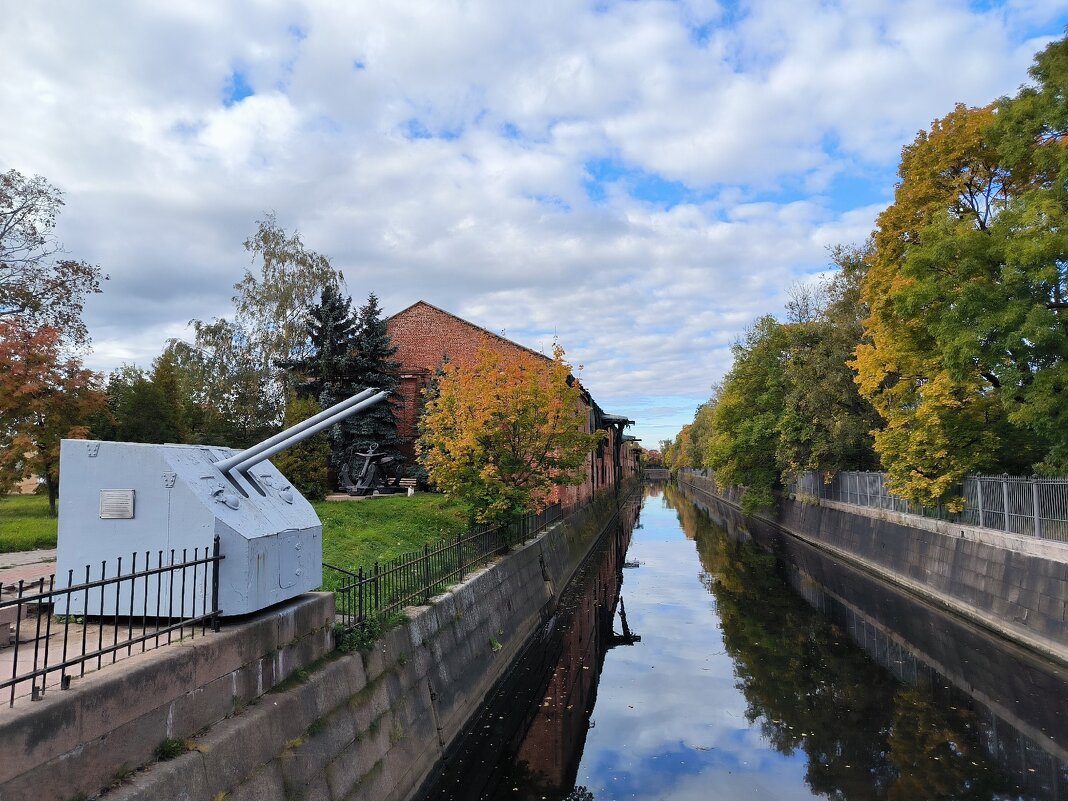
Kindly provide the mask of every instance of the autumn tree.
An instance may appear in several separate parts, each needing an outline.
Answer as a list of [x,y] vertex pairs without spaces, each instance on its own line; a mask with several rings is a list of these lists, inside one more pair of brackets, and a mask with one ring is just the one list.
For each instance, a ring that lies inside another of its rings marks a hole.
[[99,267],[66,258],[62,245],[56,239],[54,231],[59,213],[64,204],[61,191],[39,175],[29,179],[14,169],[0,174],[0,319],[15,320],[30,331],[45,325],[58,330],[69,343],[77,345],[87,342],[88,333],[81,316],[85,297],[100,291],[100,281],[106,279]]
[[1068,157],[1064,146],[1068,132],[1068,41],[1061,39],[1038,55],[1031,74],[1036,84],[985,108],[959,106],[903,150],[894,203],[880,216],[864,296],[872,311],[866,327],[870,341],[858,348],[855,364],[861,393],[871,400],[887,424],[875,439],[894,491],[925,504],[946,500],[951,508],[960,507],[959,484],[965,474],[981,471],[1061,473],[1068,468],[1068,250],[1063,233],[1068,222]]
[[528,510],[541,509],[547,504],[554,486],[581,484],[587,457],[606,434],[602,431],[585,433],[587,414],[578,385],[559,345],[555,347],[552,360],[526,353],[506,357],[484,346],[471,363],[445,363],[436,396],[428,401],[419,444],[420,459],[434,484],[441,490],[470,504],[478,521],[504,521]]
[[77,358],[63,355],[61,330],[50,326],[32,329],[10,320],[0,320],[0,468],[0,491],[8,491],[16,481],[36,475],[43,476],[47,488],[51,515],[55,515],[59,481],[59,447],[61,438],[84,438],[88,431],[87,422],[105,408],[106,400],[99,388],[100,376],[83,368]]

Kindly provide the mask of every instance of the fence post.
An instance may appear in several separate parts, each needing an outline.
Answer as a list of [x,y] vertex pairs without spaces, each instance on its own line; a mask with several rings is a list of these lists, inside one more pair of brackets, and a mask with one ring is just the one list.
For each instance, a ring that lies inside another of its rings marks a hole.
[[457,532],[456,539],[457,537],[456,547],[458,558],[458,565],[459,581],[463,582],[465,569],[463,554],[463,540],[461,532]]
[[375,612],[378,613],[381,611],[380,574],[379,562],[375,560],[373,569],[374,591],[373,595]]
[[985,522],[983,505],[982,484],[982,477],[977,475],[976,479],[978,511],[978,525],[981,527],[985,527]]
[[357,624],[362,624],[364,619],[364,568],[360,567],[357,574]]
[[424,566],[424,604],[429,604],[430,600],[430,592],[431,588],[430,583],[430,570],[429,549],[429,545],[425,543],[424,548],[423,564]]
[[1041,530],[1041,522],[1040,507],[1038,491],[1038,483],[1033,477],[1031,481],[1034,527],[1034,536],[1039,539],[1042,535]]
[[[213,608],[212,629],[215,633],[220,631],[219,586],[219,572],[221,560],[220,549],[220,537],[216,535],[213,541],[213,547],[212,556],[213,560],[212,591],[212,604]],[[162,580],[162,574],[159,579]]]
[[1002,486],[1004,523],[1003,527],[1005,531],[1011,533],[1009,513],[1009,496],[1007,475],[1003,474],[1001,481]]

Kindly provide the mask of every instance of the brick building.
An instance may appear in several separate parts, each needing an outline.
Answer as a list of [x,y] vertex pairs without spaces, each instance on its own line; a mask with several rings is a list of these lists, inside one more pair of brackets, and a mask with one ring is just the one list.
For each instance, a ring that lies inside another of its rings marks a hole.
[[[414,461],[418,419],[423,409],[423,393],[445,358],[457,364],[468,363],[475,358],[480,348],[486,346],[505,356],[522,353],[533,354],[548,361],[548,357],[423,301],[419,301],[387,319],[387,329],[397,352],[394,357],[400,364],[398,399],[395,406],[403,456]],[[618,485],[626,476],[638,474],[638,464],[634,449],[625,441],[624,428],[633,422],[622,416],[606,414],[583,387],[583,401],[587,410],[586,431],[605,429],[609,436],[589,458],[586,483],[577,487],[562,487],[557,490],[557,499],[566,506],[586,501],[601,487]]]

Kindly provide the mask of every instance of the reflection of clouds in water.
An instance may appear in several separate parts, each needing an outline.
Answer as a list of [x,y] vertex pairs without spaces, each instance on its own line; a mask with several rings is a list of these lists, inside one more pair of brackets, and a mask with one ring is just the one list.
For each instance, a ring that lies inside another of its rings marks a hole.
[[594,717],[597,726],[589,732],[577,779],[600,799],[644,798],[701,799],[812,799],[805,782],[806,761],[800,752],[788,758],[774,751],[745,717],[746,701],[736,684],[733,661],[724,652],[722,636],[712,603],[704,603],[694,542],[682,540],[675,512],[661,504],[649,503],[642,515],[643,529],[637,532],[627,558],[639,560],[643,567],[625,572],[623,592],[632,629],[644,639],[632,648],[615,648],[605,660]]

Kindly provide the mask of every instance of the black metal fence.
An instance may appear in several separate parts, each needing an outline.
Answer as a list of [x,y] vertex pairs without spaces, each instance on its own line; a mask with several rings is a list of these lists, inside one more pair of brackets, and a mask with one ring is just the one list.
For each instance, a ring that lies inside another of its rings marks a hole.
[[33,701],[43,697],[50,683],[68,690],[71,678],[115,662],[122,656],[153,649],[177,639],[206,632],[209,625],[218,632],[219,618],[218,565],[223,558],[217,536],[212,546],[190,549],[134,553],[126,563],[121,556],[115,562],[113,575],[109,575],[108,561],[85,566],[84,577],[69,569],[66,576],[52,575],[28,582],[24,580],[4,588],[0,600],[0,637],[9,646],[0,651],[0,692],[7,690],[11,706],[17,695],[30,694]]
[[423,550],[410,552],[386,562],[376,562],[368,568],[347,569],[324,563],[324,584],[335,591],[337,613],[340,624],[349,630],[362,626],[371,619],[386,617],[408,606],[428,603],[433,596],[462,581],[472,571],[489,563],[495,556],[505,553],[514,545],[524,542],[563,516],[562,507],[553,504],[541,512],[529,514],[508,525],[479,527],[465,534],[444,538],[434,545],[425,545]]

